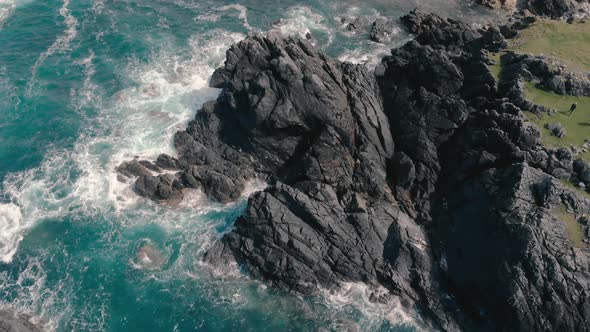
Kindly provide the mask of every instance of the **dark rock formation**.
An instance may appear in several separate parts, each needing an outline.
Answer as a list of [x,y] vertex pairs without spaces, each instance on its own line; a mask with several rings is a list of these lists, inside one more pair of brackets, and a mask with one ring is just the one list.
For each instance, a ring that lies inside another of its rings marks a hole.
[[[444,330],[588,330],[586,322],[590,319],[588,246],[575,241],[569,232],[578,228],[586,242],[589,228],[582,215],[590,213],[589,201],[557,180],[590,178],[588,165],[575,161],[569,149],[547,149],[539,144],[540,132],[524,120],[522,112],[536,109],[523,98],[522,79],[551,72],[541,60],[524,60],[513,54],[504,60],[514,70],[498,83],[488,69],[484,49],[496,49],[505,42],[502,29],[475,30],[461,22],[413,11],[401,21],[417,38],[391,53],[372,74],[365,67],[333,61],[303,41],[271,34],[251,36],[229,49],[225,65],[214,73],[210,85],[224,89],[217,101],[205,104],[185,131],[174,136],[178,159],[163,154],[153,163],[134,161],[121,165],[120,173],[135,180],[136,192],[156,200],[179,199],[186,188],[202,188],[210,198],[223,202],[237,199],[247,180],[258,176],[269,182],[269,188],[250,196],[247,209],[231,229],[207,253],[203,260],[217,267],[235,261],[249,274],[281,290],[312,295],[321,288],[334,289],[345,282],[360,282],[389,291],[376,300],[398,297],[403,305],[420,314],[429,328]],[[565,211],[581,223],[560,220],[556,211]]]
[[562,124],[560,123],[555,123],[553,124],[546,124],[546,128],[550,130],[553,135],[559,138],[565,137],[566,135],[566,131]]
[[526,0],[526,8],[530,10],[534,14],[540,16],[546,16],[552,18],[560,18],[564,16],[573,13],[576,7],[576,0]]
[[509,11],[515,10],[517,6],[517,0],[476,0],[476,2],[487,7],[494,9],[501,9]]
[[27,315],[17,313],[11,310],[0,309],[0,332],[42,332],[41,328],[31,322],[31,317]]
[[380,17],[376,19],[373,23],[371,27],[370,35],[370,39],[375,42],[385,44],[391,42],[391,38],[394,33],[396,28],[394,22],[391,20]]
[[[568,236],[567,223],[555,211],[566,208],[572,219],[587,213],[589,209],[587,200],[567,189],[558,181],[541,171],[522,164],[515,164],[507,167],[488,169],[479,175],[451,185],[445,211],[441,211],[440,221],[445,225],[441,233],[447,270],[447,276],[465,311],[479,313],[483,326],[493,330],[535,331],[588,331],[587,323],[590,312],[589,289],[587,282],[589,275],[588,247],[581,248]],[[578,232],[587,234],[588,229],[580,224]]]
[[573,23],[577,17],[587,17],[590,13],[590,5],[588,0],[474,0],[476,3],[492,9],[502,9],[507,11],[518,17],[525,13],[529,15],[533,15],[553,19],[564,19],[569,23]]
[[[383,285],[401,296],[408,304],[415,303],[420,311],[433,312],[441,326],[453,326],[441,311],[438,298],[425,298],[425,292],[439,291],[430,274],[432,268],[425,231],[399,208],[388,184],[388,160],[392,159],[394,147],[388,120],[383,111],[378,85],[373,75],[365,67],[336,62],[313,50],[306,44],[297,40],[257,36],[246,40],[231,49],[225,66],[214,74],[213,83],[225,89],[216,106],[225,108],[223,114],[251,111],[258,124],[252,123],[233,144],[245,144],[250,137],[255,143],[241,146],[242,151],[249,151],[256,172],[267,175],[272,184],[268,189],[250,197],[246,213],[236,221],[234,230],[228,234],[207,253],[205,260],[214,264],[234,258],[250,274],[280,289],[306,294],[315,293],[319,287],[333,288],[344,282],[362,282],[375,286]],[[264,92],[252,97],[241,91],[261,79],[256,76],[264,76]],[[256,98],[254,104],[248,98]]]
[[[501,56],[503,70],[506,75],[503,79],[502,86],[505,90],[521,89],[519,83],[524,81],[535,82],[542,88],[562,95],[585,96],[590,96],[590,74],[586,73],[573,74],[564,72],[565,66],[554,62],[545,57],[535,56],[523,54],[516,54],[513,52],[509,52]],[[518,93],[514,90],[513,93]]]
[[570,73],[563,75],[554,75],[548,78],[541,83],[544,88],[552,91],[558,94],[564,95],[585,96],[590,96],[590,74],[582,75],[577,75]]
[[587,16],[589,7],[587,0],[475,0],[476,3],[494,9],[501,9],[514,12],[515,10],[519,14],[526,11],[535,15],[555,19],[560,19],[565,18],[569,21],[573,21],[574,15],[579,14],[577,15]]

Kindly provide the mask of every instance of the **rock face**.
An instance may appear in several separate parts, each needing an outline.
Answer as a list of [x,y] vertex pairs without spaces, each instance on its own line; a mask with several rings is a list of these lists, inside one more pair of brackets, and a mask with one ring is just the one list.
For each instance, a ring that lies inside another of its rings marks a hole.
[[374,21],[371,27],[370,35],[370,39],[375,42],[385,44],[391,42],[391,36],[395,33],[396,29],[394,22],[390,20],[380,17]]
[[[374,77],[362,67],[337,63],[317,52],[304,42],[272,36],[268,37],[256,36],[245,40],[231,49],[228,58],[237,56],[214,74],[213,81],[225,89],[216,106],[226,108],[218,114],[236,114],[249,111],[251,121],[245,121],[240,138],[241,150],[250,152],[257,172],[268,175],[275,184],[263,193],[254,194],[250,199],[248,212],[236,222],[236,230],[224,238],[220,244],[231,251],[253,274],[283,283],[280,287],[307,293],[322,285],[328,286],[335,272],[342,274],[354,273],[352,266],[363,266],[370,271],[361,273],[355,278],[368,280],[378,262],[373,261],[384,248],[359,248],[358,258],[351,262],[337,260],[341,252],[353,250],[352,246],[360,241],[359,234],[385,239],[392,217],[376,221],[368,209],[373,203],[393,199],[386,183],[385,164],[393,153],[393,143]],[[262,88],[259,93],[251,94],[246,88],[252,89],[256,81]],[[282,275],[289,266],[293,277],[286,281]],[[253,248],[249,237],[254,235],[261,245]],[[372,235],[355,230],[353,226],[366,228]],[[241,131],[238,118],[231,132]],[[275,239],[283,239],[285,243],[275,243]],[[341,224],[335,220],[352,220]],[[332,239],[325,238],[329,229]],[[323,268],[323,273],[311,271]],[[394,211],[389,211],[394,216],[398,214]],[[262,250],[254,255],[253,250]],[[251,57],[255,49],[256,58]],[[266,263],[263,257],[269,257]]]
[[[573,13],[577,5],[575,0],[529,0],[525,2],[527,7],[533,14],[541,16],[546,16],[552,18],[560,18],[565,15]],[[583,1],[579,1],[580,3]]]
[[[307,295],[317,293],[321,288],[336,289],[344,282],[362,282],[376,289],[374,300],[385,301],[394,296],[406,307],[422,316],[427,327],[439,330],[569,330],[586,331],[590,313],[588,226],[584,215],[590,213],[589,200],[557,180],[590,180],[588,165],[574,160],[569,149],[547,149],[539,144],[540,132],[524,120],[522,112],[536,109],[518,94],[522,76],[508,75],[498,84],[488,69],[484,49],[496,49],[505,42],[501,29],[475,30],[460,22],[414,11],[401,20],[416,39],[393,51],[372,74],[365,67],[333,61],[303,41],[271,34],[251,36],[229,49],[225,65],[214,73],[210,85],[224,89],[217,101],[205,104],[185,131],[175,134],[178,158],[162,155],[154,163],[136,160],[121,165],[119,172],[128,179],[135,179],[136,192],[154,200],[179,200],[186,188],[202,188],[211,199],[223,202],[237,199],[248,180],[257,176],[267,181],[270,187],[249,197],[246,211],[204,257],[205,262],[220,268],[236,261],[246,273],[281,290]],[[519,74],[533,73],[543,65],[534,61],[519,69]]]
[[[250,274],[280,289],[305,294],[313,294],[321,288],[334,288],[343,282],[361,282],[393,289],[409,303],[419,304],[420,310],[431,311],[440,306],[437,298],[427,299],[424,292],[438,286],[431,281],[431,263],[425,231],[399,207],[388,183],[388,161],[393,158],[394,144],[376,79],[365,67],[332,61],[303,42],[290,39],[257,36],[245,40],[230,50],[225,66],[214,74],[213,83],[225,89],[215,107],[224,107],[223,114],[252,112],[253,121],[233,144],[247,142],[246,137],[252,137],[252,144],[241,146],[242,151],[249,151],[256,172],[266,174],[272,185],[266,190],[250,197],[245,214],[236,221],[234,230],[225,236],[207,253],[205,260],[213,264],[235,259]],[[261,81],[266,91],[253,95],[243,90]],[[446,317],[438,311],[440,318],[436,324],[445,324]]]
[[590,6],[587,0],[475,0],[476,3],[492,9],[502,9],[511,12],[522,13],[524,10],[534,15],[554,19],[568,18],[568,22],[573,21],[575,16],[580,16],[585,17],[589,15]]
[[[586,331],[590,307],[588,300],[588,248],[579,248],[568,234],[567,222],[555,212],[560,209],[567,209],[569,217],[576,223],[575,218],[588,212],[588,201],[568,190],[556,180],[540,171],[521,164],[487,170],[477,177],[466,179],[460,184],[451,182],[452,193],[448,197],[446,208],[441,214],[440,221],[445,225],[442,234],[448,277],[466,311],[479,312],[485,326],[492,330],[543,331]],[[577,225],[578,232],[588,234],[587,226]]]
[[42,329],[41,329],[30,321],[30,317],[25,315],[17,314],[16,312],[9,310],[0,309],[0,332],[42,332]]
[[590,96],[590,73],[573,73],[565,71],[566,67],[564,65],[554,62],[550,58],[521,54],[516,54],[513,52],[508,52],[501,57],[502,66],[507,77],[502,79],[501,88],[506,93],[514,97],[522,87],[518,82],[535,82],[541,87],[561,95],[586,96]]
[[509,11],[516,9],[517,4],[517,0],[477,0],[476,2],[487,7],[494,9],[501,9]]

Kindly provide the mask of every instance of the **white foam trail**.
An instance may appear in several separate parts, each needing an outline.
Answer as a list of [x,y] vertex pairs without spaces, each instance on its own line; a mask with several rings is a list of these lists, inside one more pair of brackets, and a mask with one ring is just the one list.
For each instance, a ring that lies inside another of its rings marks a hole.
[[313,32],[318,31],[327,35],[327,43],[324,44],[323,47],[329,46],[334,41],[334,32],[328,26],[323,16],[314,12],[310,8],[303,6],[295,6],[288,9],[286,18],[284,18],[276,22],[273,26],[273,30],[278,30],[285,36],[295,36],[303,38],[306,38],[308,34],[313,35]]
[[238,18],[242,20],[243,22],[244,27],[249,30],[253,30],[252,26],[249,24],[247,14],[247,8],[244,6],[240,4],[230,4],[232,5],[227,5],[217,8],[217,10],[222,11],[234,10],[238,12]]
[[0,0],[0,28],[6,20],[10,17],[16,8],[16,1],[14,0]]
[[102,13],[105,7],[105,5],[104,0],[93,0],[92,10],[97,13]]
[[[386,320],[395,325],[400,325],[411,326],[420,331],[427,331],[411,315],[407,313],[397,297],[394,298],[384,303],[376,302],[371,298],[375,297],[379,297],[389,293],[384,287],[374,288],[362,283],[343,283],[338,291],[331,291],[323,290],[324,297],[329,307],[339,311],[351,306],[361,312],[366,319],[375,320]],[[359,322],[359,325],[363,323],[368,324],[362,326],[372,326],[371,322]],[[334,327],[338,330],[337,326]]]
[[6,20],[10,17],[11,17],[16,8],[20,6],[25,5],[33,1],[34,0],[0,0],[0,28],[1,28]]
[[76,91],[76,95],[73,102],[73,108],[78,109],[82,107],[90,104],[98,100],[101,94],[100,87],[93,83],[92,79],[95,73],[96,73],[96,69],[94,65],[95,55],[94,51],[91,49],[88,56],[82,60],[76,61],[76,64],[82,67],[84,75],[84,80],[81,88]]
[[29,96],[34,85],[38,68],[44,63],[46,59],[57,52],[61,52],[69,50],[71,42],[75,39],[78,33],[77,29],[78,23],[77,19],[72,15],[69,9],[70,0],[64,0],[62,7],[59,10],[59,14],[63,19],[66,26],[65,30],[54,42],[48,49],[41,54],[32,67],[32,76],[27,87],[27,94]]
[[14,204],[10,203],[8,204],[0,204],[0,261],[7,263],[11,262],[13,257],[17,250],[19,242],[22,240],[22,234],[24,226],[22,223],[22,215],[18,206]]
[[[20,103],[19,92],[18,94],[17,88],[11,81],[7,73],[7,68],[4,66],[0,66],[0,109],[7,111],[11,109],[16,109]],[[0,128],[6,125],[6,123],[0,124]]]
[[220,18],[220,16],[215,14],[203,14],[205,15],[200,15],[195,18],[196,21],[215,22],[217,22]]

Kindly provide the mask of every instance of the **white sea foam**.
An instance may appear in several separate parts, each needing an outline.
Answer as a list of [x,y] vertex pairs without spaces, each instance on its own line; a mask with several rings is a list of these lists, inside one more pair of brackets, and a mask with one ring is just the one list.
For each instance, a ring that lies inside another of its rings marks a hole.
[[[402,325],[411,326],[420,331],[426,331],[415,318],[407,312],[397,297],[389,300],[384,303],[376,302],[371,298],[388,294],[387,290],[381,287],[377,288],[361,283],[343,283],[338,291],[331,291],[323,290],[324,297],[328,306],[336,310],[343,310],[347,307],[352,307],[362,313],[366,320],[387,320],[395,325]],[[376,322],[367,321],[365,326],[370,326]],[[334,326],[335,330],[340,330],[338,326]]]
[[105,7],[105,3],[104,0],[93,0],[92,10],[97,13],[102,13]]
[[[207,88],[207,79],[224,58],[225,49],[244,36],[219,31],[210,36],[193,38],[188,46],[189,57],[182,59],[179,55],[183,51],[175,50],[155,54],[148,64],[131,63],[123,72],[140,87],[125,89],[113,100],[104,101],[105,106],[96,122],[98,128],[91,129],[99,135],[82,135],[72,151],[48,151],[42,164],[37,168],[7,175],[4,185],[5,194],[23,207],[21,212],[14,212],[15,205],[3,206],[0,215],[10,219],[1,222],[4,237],[9,238],[8,234],[19,234],[10,237],[10,246],[3,246],[6,239],[2,238],[2,256],[14,255],[15,245],[28,228],[45,219],[62,217],[72,213],[86,215],[109,216],[118,222],[127,222],[131,225],[158,220],[166,230],[187,229],[186,235],[193,243],[200,243],[211,226],[203,223],[202,227],[188,227],[199,220],[199,215],[208,211],[208,204],[203,201],[203,209],[187,208],[174,209],[138,199],[128,185],[118,182],[114,168],[121,162],[136,154],[146,157],[154,156],[160,152],[173,152],[170,143],[174,131],[183,127],[192,116],[199,104],[217,96],[218,90]],[[54,298],[42,284],[44,278],[40,274],[34,286],[8,285],[4,289],[15,287],[21,300],[9,304],[16,309],[34,311],[58,323],[66,313],[56,313],[49,310],[55,307]],[[78,63],[85,69],[86,90],[90,90],[91,80],[93,73],[93,53]],[[70,317],[79,324],[83,324],[91,329],[100,330],[101,322],[92,322],[96,317]],[[7,276],[0,276],[0,289],[12,279]],[[130,209],[140,202],[146,205],[140,209]],[[56,297],[67,303],[69,297],[63,295]]]
[[288,9],[286,17],[278,21],[273,25],[273,29],[279,31],[286,36],[297,36],[302,38],[306,38],[308,34],[313,35],[318,32],[327,36],[327,42],[321,46],[325,47],[333,43],[334,37],[334,32],[327,24],[325,18],[321,15],[316,13],[308,7],[302,6],[295,6]]
[[95,73],[96,73],[96,69],[94,65],[95,57],[95,52],[91,49],[88,56],[82,60],[76,61],[76,64],[82,67],[82,70],[84,74],[84,80],[81,88],[74,92],[74,96],[72,103],[73,108],[78,109],[84,106],[89,105],[97,101],[100,97],[101,93],[99,85],[94,84],[92,80]]
[[[190,40],[188,47],[182,50],[172,49],[155,53],[149,63],[131,62],[123,71],[137,86],[123,90],[114,97],[96,105],[105,105],[98,118],[91,122],[95,125],[88,129],[89,134],[82,134],[72,150],[49,150],[40,166],[23,172],[7,174],[4,184],[5,194],[22,209],[16,218],[11,205],[11,218],[3,221],[10,233],[11,243],[18,241],[24,230],[44,219],[62,217],[70,213],[81,213],[87,215],[98,215],[127,213],[139,203],[148,204],[145,213],[159,213],[164,208],[140,199],[132,190],[130,184],[118,182],[115,167],[137,155],[151,159],[163,152],[174,154],[172,139],[175,132],[184,128],[198,107],[204,102],[215,98],[220,91],[208,87],[208,80],[214,69],[222,63],[227,48],[244,36],[217,30],[203,36],[196,36]],[[78,63],[83,68],[85,75],[80,97],[91,99],[105,98],[92,84],[94,53],[90,52],[89,56]],[[1,251],[3,256],[13,255],[16,247],[12,244]],[[210,211],[207,203],[203,200],[201,209],[194,212],[198,215]],[[170,216],[171,223],[180,224],[181,216]],[[170,214],[183,212],[164,212]],[[194,197],[187,194],[187,199]]]
[[32,76],[27,87],[27,95],[30,94],[35,83],[37,71],[39,67],[44,63],[47,58],[58,52],[63,52],[69,50],[71,42],[77,37],[78,31],[77,29],[78,23],[77,19],[72,15],[69,8],[70,0],[64,0],[62,6],[59,10],[59,15],[63,18],[66,28],[63,32],[54,42],[50,47],[41,54],[32,67]]
[[4,22],[11,16],[13,12],[16,8],[16,1],[14,0],[0,0],[0,28]]
[[0,0],[0,28],[1,28],[8,18],[12,16],[17,7],[26,5],[30,3],[35,0]]
[[22,223],[22,215],[18,206],[14,204],[10,203],[8,204],[0,204],[0,260],[6,263],[11,262],[13,257],[16,252],[19,243],[22,239],[22,234],[24,226]]
[[202,14],[204,15],[200,15],[195,18],[196,21],[215,22],[216,22],[220,19],[220,15],[214,14]]
[[356,64],[362,64],[366,66],[371,69],[373,69],[381,63],[382,58],[390,53],[390,48],[387,46],[379,44],[375,45],[371,45],[364,48],[358,48],[344,51],[337,59],[344,62],[350,62]]
[[217,8],[217,10],[222,11],[226,11],[233,10],[238,12],[238,18],[243,21],[243,24],[246,29],[251,30],[253,29],[249,22],[248,23],[247,9],[246,7],[240,4],[229,4],[231,5],[227,5]]
[[6,298],[6,293],[15,292],[19,292],[19,297],[13,301],[7,302],[0,301],[0,308],[4,308],[11,309],[20,314],[35,313],[29,320],[37,326],[42,327],[44,331],[52,332],[57,330],[59,320],[71,312],[65,302],[67,297],[64,285],[68,282],[64,280],[51,287],[47,287],[47,276],[38,257],[31,257],[27,262],[26,266],[20,273],[17,279],[8,278],[8,272],[0,273],[0,298]]

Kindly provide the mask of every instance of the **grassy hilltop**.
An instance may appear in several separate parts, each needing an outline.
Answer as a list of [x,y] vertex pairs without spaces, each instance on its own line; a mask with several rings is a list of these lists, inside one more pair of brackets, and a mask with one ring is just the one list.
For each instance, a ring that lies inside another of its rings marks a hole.
[[[566,65],[566,70],[573,72],[590,72],[590,23],[580,23],[568,24],[562,21],[540,20],[526,30],[520,32],[518,37],[510,41],[508,49],[517,53],[537,55],[543,55],[554,59]],[[557,114],[538,117],[529,113],[528,119],[537,125],[541,131],[544,144],[554,147],[561,146],[569,147],[574,146],[581,147],[586,139],[590,139],[590,97],[579,97],[559,95],[539,88],[532,83],[527,83],[525,89],[526,98],[536,104],[557,110]],[[544,128],[544,123],[559,123],[564,126],[567,134],[562,138],[555,137],[549,130]],[[501,70],[499,63],[499,53],[493,56],[498,64],[491,68],[493,74],[499,77]],[[578,107],[572,116],[568,116],[567,112],[573,103],[577,103]],[[578,155],[587,161],[590,161],[590,151]]]

